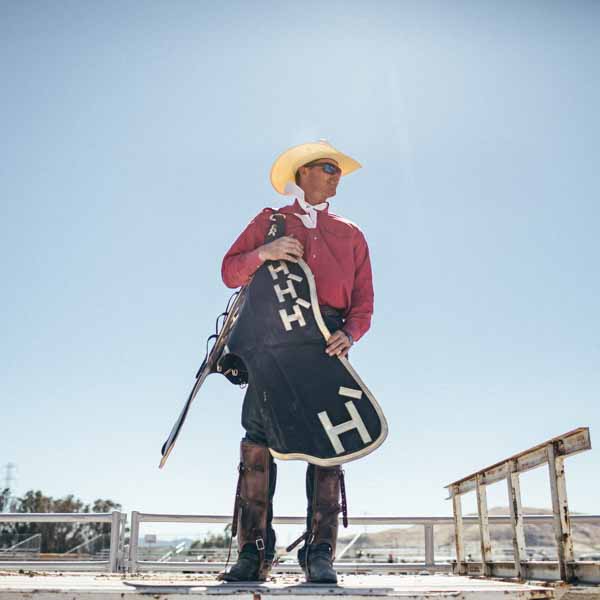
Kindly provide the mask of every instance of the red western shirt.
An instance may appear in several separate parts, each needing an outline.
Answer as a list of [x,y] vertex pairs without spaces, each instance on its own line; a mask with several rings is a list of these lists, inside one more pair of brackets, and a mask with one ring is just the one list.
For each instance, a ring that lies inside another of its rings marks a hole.
[[[305,261],[313,272],[315,278],[319,303],[342,310],[346,320],[343,328],[356,341],[366,333],[370,326],[373,309],[373,295],[372,274],[368,246],[362,231],[352,222],[328,212],[328,208],[318,212],[316,229],[308,229],[293,213],[304,214],[299,204],[296,200],[292,205],[281,208],[278,212],[288,215],[285,221],[286,235],[292,235],[303,244]],[[222,279],[228,287],[235,288],[246,284],[262,263],[258,255],[258,248],[264,244],[267,231],[270,225],[269,217],[275,210],[266,208],[251,221],[226,254],[222,263]]]

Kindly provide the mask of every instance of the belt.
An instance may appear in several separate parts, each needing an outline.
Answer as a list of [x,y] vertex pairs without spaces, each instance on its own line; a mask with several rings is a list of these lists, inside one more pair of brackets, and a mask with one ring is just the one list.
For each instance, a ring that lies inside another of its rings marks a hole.
[[328,306],[329,305],[319,305],[320,311],[323,316],[343,317],[344,316],[344,312],[343,310]]

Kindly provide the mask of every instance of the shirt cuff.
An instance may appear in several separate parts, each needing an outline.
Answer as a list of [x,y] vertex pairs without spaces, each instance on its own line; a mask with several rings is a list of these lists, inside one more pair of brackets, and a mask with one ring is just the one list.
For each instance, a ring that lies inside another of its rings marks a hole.
[[249,252],[244,255],[243,265],[242,269],[247,278],[248,279],[254,274],[263,263],[263,262],[259,256],[259,250],[258,248]]
[[352,343],[355,343],[361,337],[361,333],[357,325],[351,322],[346,322],[343,328],[344,332],[351,337]]

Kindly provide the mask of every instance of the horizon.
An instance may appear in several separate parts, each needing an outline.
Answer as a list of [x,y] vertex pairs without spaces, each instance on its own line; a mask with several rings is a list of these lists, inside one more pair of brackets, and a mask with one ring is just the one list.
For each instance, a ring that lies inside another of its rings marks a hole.
[[[216,375],[205,382],[165,469],[158,471],[160,450],[191,388],[207,337],[231,292],[221,281],[221,258],[247,223],[263,208],[288,203],[269,186],[268,174],[274,158],[293,145],[323,137],[364,166],[341,180],[331,211],[359,224],[369,244],[374,275],[375,309],[371,330],[352,348],[352,365],[380,403],[389,423],[389,437],[376,452],[346,466],[349,514],[451,515],[444,485],[573,428],[588,425],[592,439],[600,429],[599,208],[600,70],[599,2],[420,2],[262,3],[257,7],[236,0],[215,6],[191,1],[129,3],[64,1],[57,3],[3,3],[0,9],[0,62],[3,74],[0,156],[0,270],[2,277],[0,368],[1,419],[0,464],[18,464],[16,494],[36,488],[53,497],[111,498],[127,511],[214,515],[232,510],[237,475],[242,391]],[[568,498],[573,512],[600,513],[599,454],[593,449],[565,461]],[[275,515],[304,513],[304,463],[279,461]],[[550,506],[548,474],[541,469],[522,476],[523,505]],[[489,504],[506,499],[505,485],[489,489]]]

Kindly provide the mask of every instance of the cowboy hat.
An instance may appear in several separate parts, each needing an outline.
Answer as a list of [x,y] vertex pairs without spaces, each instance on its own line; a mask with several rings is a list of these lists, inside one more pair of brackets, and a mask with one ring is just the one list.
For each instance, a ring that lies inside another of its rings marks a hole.
[[291,148],[282,153],[275,161],[271,169],[270,178],[272,184],[276,191],[281,194],[285,194],[285,187],[288,182],[294,182],[297,170],[302,166],[313,161],[323,158],[328,158],[336,161],[342,172],[342,176],[350,173],[362,167],[362,165],[350,157],[340,152],[332,146],[327,141],[321,140],[319,141],[302,144]]

